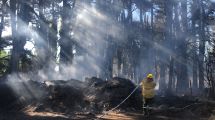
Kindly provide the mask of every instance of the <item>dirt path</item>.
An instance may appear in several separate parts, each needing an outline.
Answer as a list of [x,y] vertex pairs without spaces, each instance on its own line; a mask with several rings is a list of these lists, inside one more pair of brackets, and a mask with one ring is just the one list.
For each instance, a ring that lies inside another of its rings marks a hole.
[[[163,111],[161,111],[154,113],[150,114],[150,116],[149,117],[145,116],[141,113],[137,112],[114,112],[108,113],[107,115],[101,116],[103,117],[99,120],[183,120],[181,119],[186,120],[208,120],[208,117],[204,117],[197,115],[193,114],[189,111],[179,112]],[[96,116],[99,118],[101,115]]]
[[[168,113],[168,114],[164,111],[162,112],[153,114],[148,117],[144,116],[143,115],[143,114],[136,112],[112,112],[100,118],[99,117],[102,115],[95,115],[87,113],[68,114],[67,114],[52,112],[29,112],[28,114],[20,112],[4,113],[0,113],[0,120],[182,120],[208,120],[209,118],[210,117],[205,118],[201,117],[198,117],[198,115],[191,115],[188,111],[187,115],[186,113]],[[209,120],[214,120],[214,118],[213,118]],[[95,118],[99,118],[98,119]]]
[[137,120],[144,117],[143,116],[142,114],[134,113],[128,113],[130,114],[126,113],[122,113],[112,112],[108,114],[103,116],[101,115],[96,116],[99,118],[101,117],[101,119],[106,120]]
[[[103,117],[99,120],[181,120],[181,118],[179,119],[168,116],[162,115],[155,115],[145,116],[141,113],[131,112],[120,112],[122,113],[116,112],[112,112],[104,116],[101,116]],[[96,116],[99,118],[101,115]]]
[[[151,110],[150,115],[149,117],[144,116],[141,111],[129,111],[119,110],[110,112],[104,115],[105,114],[94,114],[90,112],[64,112],[44,111],[37,111],[36,108],[38,108],[30,105],[28,106],[24,109],[20,111],[7,112],[5,111],[0,111],[0,120],[183,120],[208,120],[211,115],[212,111],[208,110],[209,106],[205,104],[192,104],[194,105],[189,107],[191,108],[185,107],[183,107],[188,109],[172,108],[168,108],[162,107],[162,109],[157,107]],[[210,105],[211,108],[214,108],[214,106]],[[209,119],[214,120],[214,118]]]

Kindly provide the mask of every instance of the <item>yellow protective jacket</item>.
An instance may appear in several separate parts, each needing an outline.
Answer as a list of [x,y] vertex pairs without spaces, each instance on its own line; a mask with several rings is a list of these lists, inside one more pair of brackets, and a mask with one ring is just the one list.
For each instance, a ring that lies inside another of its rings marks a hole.
[[144,79],[141,84],[142,88],[142,94],[144,98],[153,98],[155,95],[155,89],[154,91],[156,84],[154,81],[147,81],[147,79]]

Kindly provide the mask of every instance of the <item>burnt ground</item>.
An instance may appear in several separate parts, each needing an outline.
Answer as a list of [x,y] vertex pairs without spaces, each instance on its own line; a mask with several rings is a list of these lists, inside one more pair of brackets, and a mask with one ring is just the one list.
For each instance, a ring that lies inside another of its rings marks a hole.
[[36,112],[34,107],[29,105],[28,109],[21,111],[0,112],[0,120],[94,120],[98,118],[100,118],[100,120],[148,120],[198,120],[208,120],[210,117],[210,120],[215,120],[212,116],[212,111],[215,107],[214,103],[202,103],[196,104],[198,103],[188,106],[183,107],[185,108],[173,108],[175,107],[164,108],[167,106],[161,106],[155,107],[152,111],[151,109],[151,114],[147,117],[142,114],[141,111],[135,110],[118,110],[110,112],[101,118],[99,117],[103,114],[95,114],[88,112],[74,112],[70,113],[50,112],[52,111],[46,112],[44,111]]
[[89,78],[82,82],[75,80],[70,80],[66,81],[62,80],[37,82],[31,80],[23,82],[11,83],[5,82],[0,84],[0,120],[94,120],[99,118],[101,120],[141,120],[145,119],[156,120],[182,120],[180,119],[189,120],[215,120],[213,113],[215,117],[215,101],[204,99],[200,97],[180,96],[173,95],[165,96],[156,96],[154,102],[154,103],[151,107],[149,116],[144,116],[142,113],[142,103],[141,90],[139,89],[124,103],[117,109],[108,113],[104,112],[109,110],[114,107],[122,101],[136,86],[129,80],[121,78],[113,78],[112,80],[106,81],[93,77],[94,78]]

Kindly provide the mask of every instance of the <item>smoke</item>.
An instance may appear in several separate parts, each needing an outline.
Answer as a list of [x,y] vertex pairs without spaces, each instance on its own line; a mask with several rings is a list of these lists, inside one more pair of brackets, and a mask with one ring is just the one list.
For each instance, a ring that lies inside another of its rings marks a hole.
[[[20,80],[25,79],[23,80],[37,78],[40,80],[52,80],[63,79],[67,80],[72,78],[75,79],[84,80],[85,77],[94,76],[99,76],[103,71],[104,66],[107,60],[107,51],[112,49],[108,49],[109,40],[115,40],[114,42],[118,44],[123,41],[124,37],[119,33],[122,33],[122,26],[118,23],[117,19],[113,19],[111,15],[106,14],[102,10],[98,10],[95,5],[89,4],[85,4],[79,1],[75,8],[76,14],[74,18],[70,18],[72,20],[76,19],[71,27],[73,27],[73,31],[71,31],[71,37],[74,38],[75,44],[73,49],[75,56],[72,64],[68,65],[69,64],[59,63],[59,51],[56,59],[46,61],[46,65],[41,69],[37,71],[30,71],[24,74],[18,76],[26,76],[19,78]],[[36,28],[36,25],[32,23],[26,23],[17,16],[18,28],[20,29],[16,31],[18,36],[24,36],[28,39],[24,47],[27,50],[32,50],[32,54],[35,55],[33,59],[33,65],[37,65],[39,59],[45,59],[47,55],[45,51],[41,50],[38,51],[38,45],[46,46],[47,47],[51,47],[46,45],[47,41],[41,35]],[[45,29],[51,29],[50,35],[56,35],[50,27],[49,24],[42,24]],[[16,75],[10,75],[9,79],[19,79]],[[59,34],[60,24],[60,19],[58,22],[58,36]],[[115,9],[119,9],[119,6],[114,6]],[[57,51],[60,50],[58,45]],[[38,22],[42,22],[40,19]],[[38,13],[37,9],[35,12]],[[49,49],[54,49],[53,47]],[[59,35],[58,39],[59,40]]]
[[103,69],[107,60],[108,52],[113,50],[108,48],[112,39],[114,43],[118,44],[123,41],[123,37],[119,35],[122,31],[120,24],[110,16],[104,11],[98,9],[94,6],[82,3],[78,4],[76,4],[76,8],[75,11],[77,11],[75,24],[73,26],[73,37],[76,43],[77,54],[75,55],[74,62],[72,66],[77,70],[81,70],[79,72],[86,74],[82,76],[97,76],[101,75],[104,71]]
[[[77,1],[75,8],[70,11],[74,13],[72,19],[71,17],[72,25],[70,26],[72,29],[71,34],[71,38],[75,44],[74,44],[73,48],[73,52],[74,56],[72,64],[59,63],[59,52],[57,56],[57,61],[47,61],[48,65],[44,68],[38,71],[37,75],[42,79],[48,80],[59,79],[71,79],[71,78],[80,80],[84,80],[85,77],[89,77],[93,76],[102,77],[101,75],[104,73],[104,69],[107,61],[108,61],[108,57],[112,58],[114,53],[108,54],[109,51],[115,51],[109,47],[110,43],[115,44],[119,44],[124,42],[124,38],[121,34],[123,28],[119,22],[110,15],[103,11],[96,8],[96,6],[91,4],[87,4],[80,1]],[[38,35],[40,34],[35,33],[35,39],[41,41],[41,44],[45,44],[43,39]],[[47,55],[42,53],[44,52],[36,53],[43,58]],[[61,26],[61,23],[59,21],[58,26]],[[116,9],[120,9],[117,6]],[[60,51],[59,47],[57,51]]]
[[15,74],[8,75],[6,83],[6,85],[10,87],[11,88],[18,99],[22,101],[31,100],[41,100],[42,96],[46,95],[45,94],[45,91],[39,88],[41,86],[40,82],[28,81],[30,80],[30,76],[29,74],[19,73],[13,73]]

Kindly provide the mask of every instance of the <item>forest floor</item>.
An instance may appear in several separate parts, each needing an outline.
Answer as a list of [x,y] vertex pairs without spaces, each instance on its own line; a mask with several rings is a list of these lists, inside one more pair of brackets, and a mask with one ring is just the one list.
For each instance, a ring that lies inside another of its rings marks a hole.
[[[5,112],[1,111],[0,114],[0,120],[97,120],[95,119],[102,120],[183,120],[215,120],[215,113],[215,103],[212,101],[198,101],[200,102],[185,104],[187,105],[181,108],[174,107],[176,106],[167,107],[167,105],[153,106],[149,116],[144,116],[141,111],[135,110],[122,110],[124,109],[109,112],[105,114],[105,115],[101,113],[81,112],[70,112],[72,113],[66,112],[60,112],[40,111],[36,111],[36,106],[28,106],[25,108],[19,111],[15,111],[11,110],[10,112]],[[176,105],[177,107],[177,103],[176,101]]]
[[195,97],[188,95],[157,95],[150,109],[150,115],[145,117],[142,113],[142,102],[141,89],[139,89],[124,103],[114,111],[108,112],[103,112],[109,110],[116,106],[127,97],[136,86],[129,80],[121,78],[114,78],[108,81],[104,81],[97,78],[92,78],[82,82],[75,80],[61,81],[63,80],[51,81],[46,81],[41,83],[36,81],[31,81],[15,83],[6,82],[0,84],[0,120],[183,120],[215,120],[215,101],[209,100],[203,97]]
[[193,113],[189,111],[177,112],[178,113],[173,112],[161,111],[157,113],[153,113],[149,115],[151,116],[144,116],[141,112],[137,112],[131,111],[133,112],[126,111],[128,112],[123,111],[125,112],[111,112],[101,118],[99,117],[102,115],[97,115],[86,113],[66,114],[62,113],[48,112],[14,112],[0,113],[0,120],[97,120],[95,119],[102,120],[183,120],[215,120],[215,118],[214,117],[206,116],[202,116],[194,114]]

